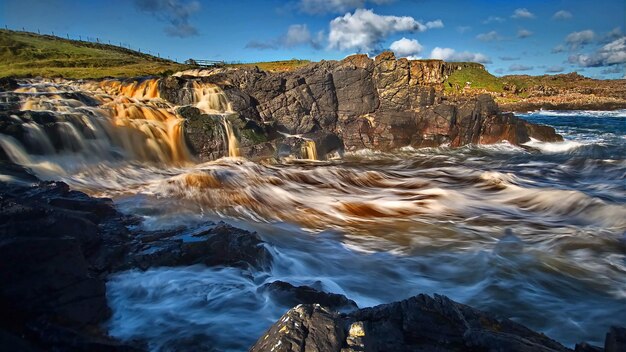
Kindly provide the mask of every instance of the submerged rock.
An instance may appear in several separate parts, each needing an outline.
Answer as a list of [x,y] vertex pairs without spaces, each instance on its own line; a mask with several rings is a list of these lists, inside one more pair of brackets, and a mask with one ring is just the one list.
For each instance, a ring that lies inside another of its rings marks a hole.
[[497,319],[489,314],[451,300],[444,296],[436,295],[432,297],[422,294],[402,301],[359,310],[348,314],[341,314],[319,305],[300,305],[290,310],[261,337],[251,349],[253,351],[440,351],[571,351],[565,347],[543,335],[507,319]]
[[351,310],[358,309],[357,304],[343,295],[339,294],[323,292],[309,286],[294,286],[289,283],[282,281],[274,281],[263,286],[260,291],[263,292],[268,292],[273,299],[283,305],[288,306],[292,306],[300,304],[313,304],[317,303],[334,310]]

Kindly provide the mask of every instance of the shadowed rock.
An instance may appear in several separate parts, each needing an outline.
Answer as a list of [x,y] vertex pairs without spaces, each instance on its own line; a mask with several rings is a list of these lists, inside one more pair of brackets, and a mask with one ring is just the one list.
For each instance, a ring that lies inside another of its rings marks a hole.
[[320,291],[310,286],[294,286],[289,283],[281,281],[274,281],[274,282],[266,284],[261,288],[261,292],[268,292],[273,299],[285,306],[294,306],[300,304],[319,304],[334,310],[353,310],[358,308],[355,302],[340,294],[329,293]]
[[497,319],[488,314],[438,295],[432,297],[422,294],[399,302],[363,309],[347,314],[340,314],[319,305],[300,305],[290,310],[262,336],[251,349],[252,351],[407,351],[571,351],[545,336],[507,319]]

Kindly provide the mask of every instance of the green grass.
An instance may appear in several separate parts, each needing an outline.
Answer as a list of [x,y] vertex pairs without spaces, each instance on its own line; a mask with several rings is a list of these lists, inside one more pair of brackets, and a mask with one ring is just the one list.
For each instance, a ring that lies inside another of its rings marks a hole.
[[454,71],[448,78],[447,82],[444,83],[444,88],[447,93],[457,93],[463,90],[467,82],[471,82],[471,89],[484,89],[491,92],[503,92],[503,83],[499,78],[492,75],[487,71],[480,67],[466,67],[462,69]]
[[291,59],[293,60],[287,60],[266,62],[248,63],[234,64],[230,64],[227,66],[236,67],[259,67],[259,69],[270,72],[284,72],[293,70],[307,65],[312,62],[308,60]]
[[110,45],[70,40],[51,36],[5,30],[0,30],[0,77],[33,77],[37,76],[48,77],[84,78],[121,77],[159,75],[185,69],[187,66],[131,50]]

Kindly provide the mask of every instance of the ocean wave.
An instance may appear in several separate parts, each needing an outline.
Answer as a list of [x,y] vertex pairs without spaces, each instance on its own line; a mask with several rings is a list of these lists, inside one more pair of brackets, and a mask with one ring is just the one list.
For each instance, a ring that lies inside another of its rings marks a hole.
[[580,116],[589,117],[600,118],[604,117],[619,118],[626,118],[626,109],[606,111],[582,110],[546,110],[540,109],[529,113],[517,114],[522,117],[527,116],[542,116],[565,117],[582,117]]

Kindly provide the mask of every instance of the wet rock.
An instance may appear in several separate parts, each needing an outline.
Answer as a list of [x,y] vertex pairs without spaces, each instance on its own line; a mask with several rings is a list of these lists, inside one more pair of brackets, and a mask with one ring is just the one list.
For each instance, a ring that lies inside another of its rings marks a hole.
[[346,338],[345,329],[342,318],[339,314],[317,304],[311,305],[300,305],[288,311],[251,347],[250,352],[266,351],[281,352],[326,351],[340,351]]
[[5,91],[12,91],[18,88],[19,87],[18,83],[15,79],[8,77],[4,77],[0,78],[0,92]]
[[626,328],[620,327],[612,326],[606,336],[605,343],[605,352],[621,352],[626,351]]
[[282,305],[291,307],[300,304],[319,304],[334,310],[353,310],[358,308],[355,302],[340,294],[329,293],[320,291],[310,286],[294,286],[289,283],[282,281],[276,281],[265,284],[260,291],[269,293],[271,297]]
[[[126,218],[116,212],[109,200],[92,198],[80,192],[72,191],[63,182],[42,182],[32,184],[0,182],[0,280],[7,284],[0,286],[0,329],[6,329],[10,345],[21,346],[10,336],[16,336],[31,343],[25,343],[41,350],[112,351],[133,349],[106,339],[98,327],[110,315],[106,300],[104,275],[115,268],[119,257],[123,257],[130,241],[125,225]],[[15,167],[11,170],[17,179],[32,181],[32,175]]]
[[272,262],[271,254],[257,234],[233,227],[221,222],[216,226],[192,235],[185,234],[181,235],[175,235],[158,240],[140,244],[136,250],[130,254],[130,259],[127,268],[138,267],[143,269],[159,266],[184,266],[198,264],[213,266],[221,265],[255,269],[260,270],[269,269]]
[[214,160],[228,155],[228,149],[226,133],[223,123],[223,116],[219,115],[210,115],[202,113],[199,109],[189,106],[185,106],[177,109],[177,113],[185,119],[183,126],[186,144],[191,152],[202,161]]
[[[470,350],[481,351],[571,351],[558,343],[521,325],[506,319],[497,319],[488,314],[438,295],[432,297],[422,294],[399,302],[363,309],[347,314],[340,314],[316,305],[301,305],[290,310],[259,339],[250,351],[307,351],[311,350],[328,351],[464,351]],[[314,334],[322,329],[326,334],[322,336]]]

